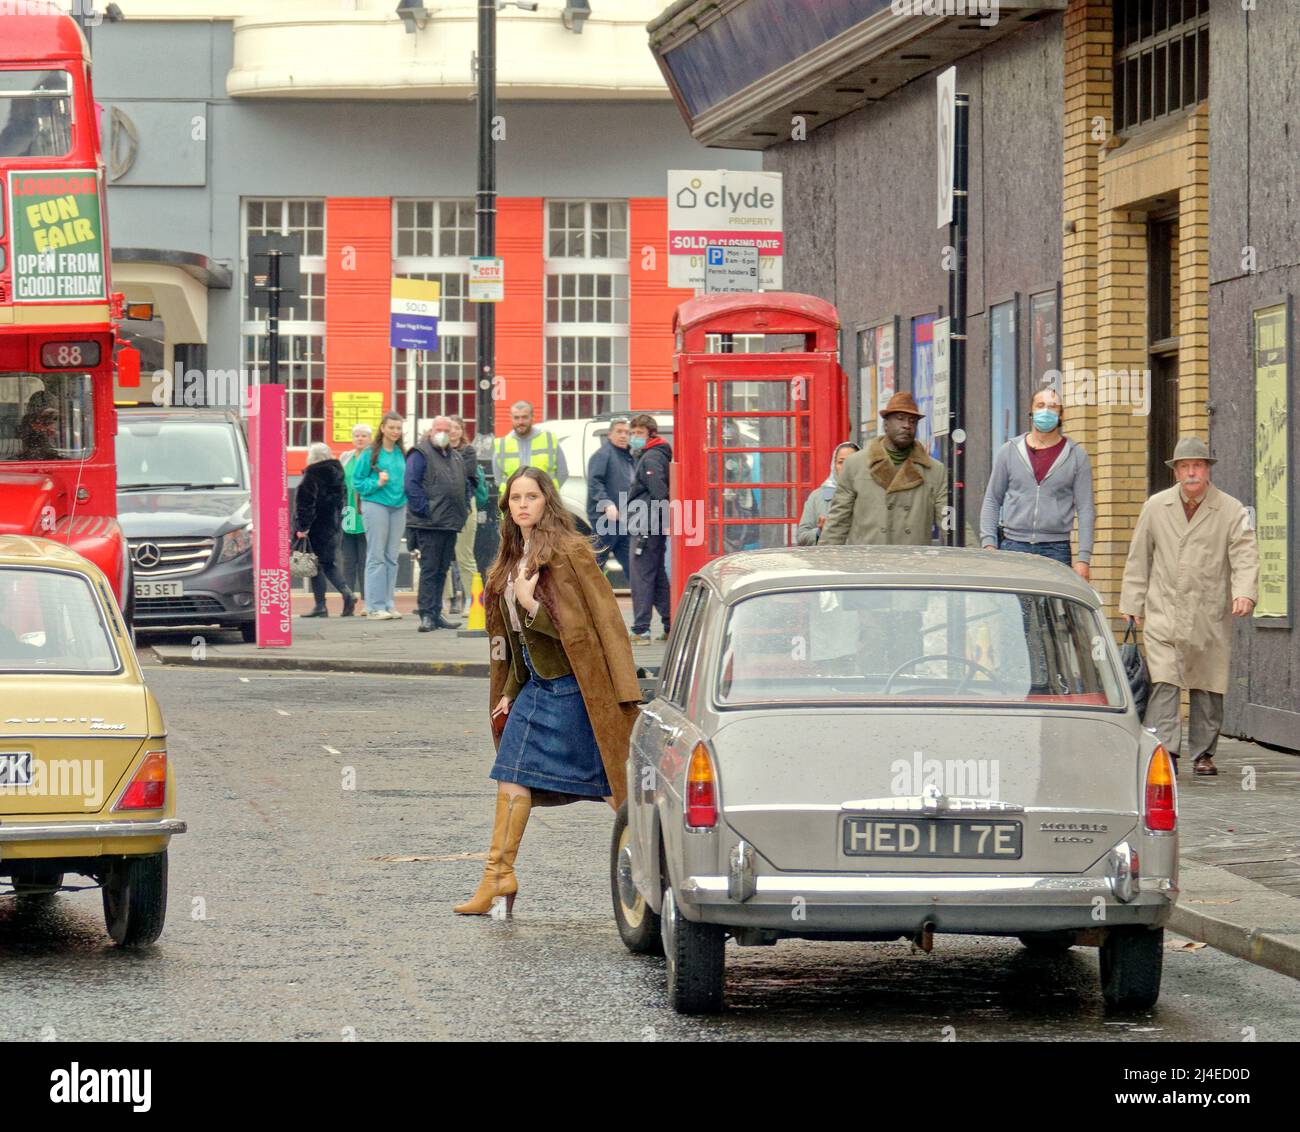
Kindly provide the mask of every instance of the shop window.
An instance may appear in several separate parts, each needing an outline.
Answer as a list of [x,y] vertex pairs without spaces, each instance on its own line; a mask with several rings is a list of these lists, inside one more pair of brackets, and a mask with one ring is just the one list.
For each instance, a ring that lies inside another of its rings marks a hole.
[[[299,263],[302,291],[282,306],[280,325],[280,378],[286,389],[288,447],[297,449],[325,439],[325,202],[321,199],[258,199],[244,199],[241,281],[247,280],[247,253],[249,237],[259,235],[295,235],[301,238],[302,253]],[[268,349],[265,306],[255,305],[252,296],[244,292],[243,367],[249,371],[250,384],[265,380]]]
[[574,419],[628,407],[628,341],[629,323],[628,216],[627,201],[548,201],[546,205],[545,360],[545,412],[547,419]]
[[627,378],[628,362],[626,337],[548,336],[546,342],[546,419],[582,419],[625,406],[627,395]]
[[464,419],[468,436],[473,437],[477,418],[475,381],[476,367],[476,339],[471,326],[466,333],[447,334],[441,325],[437,351],[393,350],[394,409],[417,426],[440,415],[459,416]]
[[396,277],[438,282],[440,286],[438,348],[434,351],[392,350],[393,405],[416,429],[437,415],[462,416],[472,437],[476,420],[475,384],[476,316],[468,297],[469,258],[475,253],[475,210],[473,198],[395,200],[393,210],[395,260],[392,272]]
[[1209,0],[1113,0],[1113,122],[1117,133],[1150,123],[1207,99],[1209,86]]
[[[286,425],[288,448],[304,448],[315,441],[325,441],[325,366],[323,330],[315,334],[288,333],[282,326],[280,338],[280,378],[286,389]],[[245,335],[243,365],[246,370],[262,375],[256,380],[265,380],[268,340],[265,333]]]

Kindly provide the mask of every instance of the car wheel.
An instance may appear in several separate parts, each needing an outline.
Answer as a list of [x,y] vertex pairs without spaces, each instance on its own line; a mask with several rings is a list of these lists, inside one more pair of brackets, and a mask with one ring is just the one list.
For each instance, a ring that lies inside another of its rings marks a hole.
[[256,643],[256,621],[245,622],[240,624],[239,629],[242,639],[246,643]]
[[620,937],[629,951],[638,954],[663,954],[660,917],[648,906],[632,880],[631,857],[632,847],[628,818],[628,804],[626,800],[619,809],[615,820],[611,842],[610,877],[612,898],[615,918]]
[[670,1002],[675,1012],[682,1014],[716,1013],[722,1008],[725,973],[725,932],[717,925],[692,922],[681,916],[665,872],[665,882],[661,919],[662,942],[667,963],[667,985]]
[[1064,954],[1074,945],[1076,937],[1073,931],[1060,931],[1058,932],[1037,932],[1021,934],[1018,938],[1022,945],[1034,954],[1047,956]]
[[1148,1009],[1155,1004],[1159,996],[1162,972],[1163,950],[1163,930],[1138,927],[1112,928],[1100,948],[1100,978],[1104,1002],[1109,1009],[1120,1011],[1136,1011]]
[[167,852],[155,855],[131,857],[115,860],[110,864],[102,883],[105,920],[108,933],[117,944],[124,947],[142,947],[156,942],[163,929],[166,909],[168,871]]

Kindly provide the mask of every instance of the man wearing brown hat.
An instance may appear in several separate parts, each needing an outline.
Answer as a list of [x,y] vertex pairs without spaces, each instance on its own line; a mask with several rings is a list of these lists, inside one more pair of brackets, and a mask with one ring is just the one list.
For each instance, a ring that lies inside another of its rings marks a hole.
[[897,392],[881,411],[884,436],[874,438],[864,450],[852,454],[844,461],[818,545],[930,545],[933,528],[942,529],[946,503],[946,469],[915,440],[917,423],[923,416],[910,393]]
[[1216,461],[1201,438],[1182,437],[1167,465],[1173,469],[1178,484],[1149,498],[1142,508],[1127,559],[1120,602],[1121,613],[1143,627],[1152,688],[1144,719],[1177,762],[1181,739],[1180,688],[1190,689],[1189,737],[1195,775],[1217,775],[1213,757],[1223,717],[1223,698],[1228,682],[1231,641],[1230,617],[1250,615],[1257,600],[1259,565],[1254,529],[1245,506],[1210,483],[1210,466]]

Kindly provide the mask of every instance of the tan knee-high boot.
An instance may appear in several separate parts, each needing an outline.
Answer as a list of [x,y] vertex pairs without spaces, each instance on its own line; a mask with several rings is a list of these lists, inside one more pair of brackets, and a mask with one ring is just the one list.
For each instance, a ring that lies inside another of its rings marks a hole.
[[511,912],[518,889],[517,881],[513,867],[531,808],[531,799],[526,795],[510,794],[500,789],[497,796],[493,835],[483,876],[477,891],[469,901],[454,907],[456,914],[487,915],[495,898],[505,896],[507,913]]

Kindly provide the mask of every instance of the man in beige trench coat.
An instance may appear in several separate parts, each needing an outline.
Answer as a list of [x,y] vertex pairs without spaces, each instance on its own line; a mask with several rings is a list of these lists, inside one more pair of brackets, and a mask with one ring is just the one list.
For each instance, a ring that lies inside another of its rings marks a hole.
[[1257,600],[1259,566],[1255,533],[1245,506],[1210,483],[1210,467],[1215,461],[1203,439],[1183,436],[1169,462],[1179,483],[1150,497],[1142,508],[1127,559],[1120,602],[1121,614],[1143,624],[1152,688],[1144,719],[1177,762],[1181,741],[1180,688],[1190,689],[1189,737],[1195,775],[1217,775],[1212,758],[1223,719],[1223,695],[1227,688],[1231,647],[1230,617],[1250,615]]

